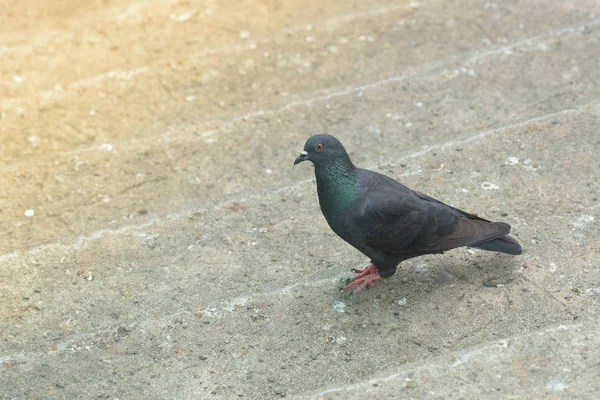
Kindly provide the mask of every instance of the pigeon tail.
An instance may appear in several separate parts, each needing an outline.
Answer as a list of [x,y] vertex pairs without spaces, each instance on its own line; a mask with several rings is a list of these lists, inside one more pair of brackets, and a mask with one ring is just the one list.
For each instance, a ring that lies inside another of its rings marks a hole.
[[522,249],[519,243],[513,238],[507,235],[499,238],[488,241],[475,245],[469,246],[471,247],[489,251],[494,251],[514,255],[518,255],[522,254]]

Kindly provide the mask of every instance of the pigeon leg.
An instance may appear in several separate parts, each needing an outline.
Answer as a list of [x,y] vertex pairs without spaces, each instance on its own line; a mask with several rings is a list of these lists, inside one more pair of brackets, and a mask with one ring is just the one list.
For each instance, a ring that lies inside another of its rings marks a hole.
[[366,286],[371,287],[375,286],[374,285],[374,281],[381,278],[376,267],[372,264],[366,268],[360,271],[357,275],[352,278],[350,283],[344,287],[344,291],[351,289],[355,287],[354,292],[355,294]]
[[363,278],[369,275],[370,274],[378,272],[377,266],[376,268],[375,265],[371,263],[366,267],[362,269],[353,269],[353,271],[357,274],[351,278],[350,279],[350,283],[355,281],[361,278]]

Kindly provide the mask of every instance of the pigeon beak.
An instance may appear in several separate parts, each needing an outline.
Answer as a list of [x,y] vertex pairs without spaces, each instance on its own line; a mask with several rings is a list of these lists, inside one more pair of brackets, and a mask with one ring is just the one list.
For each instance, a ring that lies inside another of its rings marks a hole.
[[299,156],[295,159],[294,164],[295,165],[296,165],[302,162],[307,160],[308,158],[308,154],[306,151],[302,151]]

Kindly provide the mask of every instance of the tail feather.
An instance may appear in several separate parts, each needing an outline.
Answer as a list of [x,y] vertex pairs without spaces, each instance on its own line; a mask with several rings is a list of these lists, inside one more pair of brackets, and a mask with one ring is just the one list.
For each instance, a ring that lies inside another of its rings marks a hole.
[[518,255],[522,254],[522,249],[519,243],[513,238],[507,235],[496,239],[469,246],[471,247],[489,251],[494,251],[514,255]]

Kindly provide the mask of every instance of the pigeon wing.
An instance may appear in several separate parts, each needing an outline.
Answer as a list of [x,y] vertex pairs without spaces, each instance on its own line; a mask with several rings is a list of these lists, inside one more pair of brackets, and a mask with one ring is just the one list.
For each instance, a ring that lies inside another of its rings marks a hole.
[[507,224],[490,222],[482,219],[469,219],[472,214],[464,213],[431,198],[425,199],[418,194],[413,192],[393,193],[386,191],[368,193],[360,203],[356,226],[364,230],[363,236],[367,246],[387,254],[403,254],[407,255],[442,252],[453,248],[472,245],[501,237],[509,233],[511,227]]

